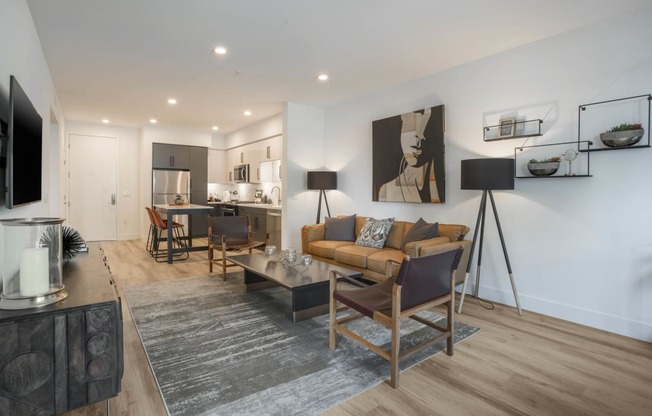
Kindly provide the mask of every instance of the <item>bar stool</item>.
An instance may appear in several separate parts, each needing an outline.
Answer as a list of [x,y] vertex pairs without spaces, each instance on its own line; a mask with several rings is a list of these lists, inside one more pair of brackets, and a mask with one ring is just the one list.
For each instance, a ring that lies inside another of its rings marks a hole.
[[[173,247],[180,248],[186,247],[186,242],[185,228],[182,224],[173,221],[172,224],[171,230],[168,229],[168,221],[162,219],[158,211],[146,208],[155,226],[151,246],[151,254],[157,262],[161,262],[166,261],[158,259],[167,257],[167,250],[162,250],[158,247],[161,240],[165,241],[161,236],[164,230],[173,233],[172,238]],[[172,256],[179,258],[177,260],[184,260],[189,258],[189,252],[177,253]]]

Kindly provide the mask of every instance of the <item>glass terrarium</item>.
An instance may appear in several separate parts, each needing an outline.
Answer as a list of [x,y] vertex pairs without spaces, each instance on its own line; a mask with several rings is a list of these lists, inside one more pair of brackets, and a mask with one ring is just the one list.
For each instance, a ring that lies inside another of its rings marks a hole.
[[19,218],[0,220],[4,237],[2,281],[2,293],[0,297],[0,309],[26,309],[51,304],[66,298],[67,294],[62,281],[62,224],[65,219],[53,218]]

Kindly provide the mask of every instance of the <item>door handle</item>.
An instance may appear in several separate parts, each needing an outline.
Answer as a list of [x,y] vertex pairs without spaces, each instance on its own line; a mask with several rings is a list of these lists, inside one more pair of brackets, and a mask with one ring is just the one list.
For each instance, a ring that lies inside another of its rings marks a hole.
[[267,146],[266,151],[266,155],[267,159],[270,159],[271,158],[271,154],[270,149],[271,151],[271,146]]
[[111,204],[114,205],[116,204],[116,194],[111,194]]

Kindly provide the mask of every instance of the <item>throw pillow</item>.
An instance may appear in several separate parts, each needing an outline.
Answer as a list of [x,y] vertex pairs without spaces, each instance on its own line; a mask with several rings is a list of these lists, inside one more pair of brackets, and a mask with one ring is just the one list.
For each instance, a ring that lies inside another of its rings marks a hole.
[[420,218],[406,234],[404,238],[401,246],[401,250],[405,250],[406,245],[411,242],[424,240],[432,238],[437,237],[438,233],[438,223],[430,224],[426,222],[423,218]]
[[325,235],[323,239],[333,241],[355,241],[355,222],[356,214],[350,216],[330,217],[325,217]]
[[390,232],[394,219],[395,218],[390,218],[381,220],[377,220],[372,218],[367,218],[363,227],[355,242],[355,245],[376,248],[382,248],[384,245]]

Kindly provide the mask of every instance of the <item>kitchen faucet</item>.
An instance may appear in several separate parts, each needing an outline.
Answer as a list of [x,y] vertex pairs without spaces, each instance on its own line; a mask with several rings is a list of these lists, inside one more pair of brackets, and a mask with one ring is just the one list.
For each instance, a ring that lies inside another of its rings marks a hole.
[[278,190],[278,196],[277,205],[281,205],[281,191],[279,187],[278,186],[274,186],[271,190],[270,192],[270,196],[274,194],[273,193],[275,189]]

